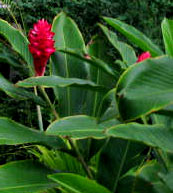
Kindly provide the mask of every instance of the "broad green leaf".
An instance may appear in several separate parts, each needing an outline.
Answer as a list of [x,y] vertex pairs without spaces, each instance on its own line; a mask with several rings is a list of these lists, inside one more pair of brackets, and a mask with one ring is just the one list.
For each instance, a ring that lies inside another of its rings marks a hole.
[[128,141],[120,139],[110,138],[104,146],[104,147],[100,153],[99,161],[98,162],[98,166],[97,171],[98,169],[97,176],[98,182],[100,183],[114,192],[116,192],[117,187],[118,183],[121,178],[127,171],[133,167],[138,166],[144,158],[145,157],[140,155],[140,153],[144,150],[145,146],[143,145]]
[[126,139],[138,142],[140,142],[152,147],[157,147],[162,149],[165,151],[169,152],[173,152],[173,146],[172,142],[173,138],[173,129],[170,129],[166,128],[162,125],[146,125],[135,123],[131,123],[127,124],[121,124],[111,128],[107,130],[106,134],[109,136],[115,137],[117,138]]
[[26,79],[17,83],[18,86],[25,87],[43,86],[46,87],[66,87],[70,86],[77,87],[83,87],[87,89],[89,89],[100,90],[104,88],[104,87],[98,85],[91,81],[82,79],[72,78],[65,78],[58,76],[43,76],[41,77],[34,77]]
[[[54,35],[56,49],[67,49],[65,48],[77,49],[83,51],[85,50],[85,44],[81,34],[77,26],[74,22],[73,20],[66,16],[66,14],[62,12],[55,17],[52,26],[52,31],[55,32],[55,37]],[[52,64],[51,75],[61,76],[65,78],[75,78],[86,79],[87,77],[87,73],[86,64],[75,58],[69,55],[68,55],[58,51],[53,54],[51,58],[52,60]],[[86,92],[85,90],[74,88],[54,88],[54,91],[57,98],[59,102],[60,116],[67,116],[75,114],[81,114],[83,111],[83,103],[85,102]]]
[[113,118],[117,118],[119,114],[117,105],[115,95],[116,91],[115,87],[114,89],[112,89],[105,95],[100,103],[100,105],[97,113],[97,117],[99,117],[101,121],[105,121]]
[[15,145],[27,143],[42,143],[46,145],[54,147],[59,148],[65,147],[63,142],[62,139],[55,137],[45,135],[44,133],[27,127],[11,120],[10,119],[1,117],[0,120],[0,144],[5,145]]
[[173,128],[173,105],[170,105],[168,106],[163,109],[159,111],[154,113],[151,116],[153,125],[154,124],[160,124],[164,125],[164,126],[169,128]]
[[162,30],[162,31],[164,42],[166,53],[167,55],[172,56],[173,56],[173,50],[172,46],[173,38],[173,20],[170,20],[165,18],[162,22],[161,26]]
[[111,44],[118,50],[122,58],[124,63],[128,66],[130,66],[130,65],[135,63],[137,60],[137,58],[135,52],[132,47],[127,44],[123,42],[118,40],[116,33],[115,33],[111,31],[106,27],[100,24],[99,25],[106,36]]
[[12,97],[19,100],[24,100],[29,99],[37,103],[37,104],[44,105],[45,105],[45,103],[41,98],[37,96],[32,92],[30,92],[22,88],[19,88],[17,87],[6,79],[0,74],[0,90],[4,91],[5,93],[11,97]]
[[100,139],[105,137],[104,132],[105,126],[101,125],[102,124],[98,125],[96,119],[93,117],[91,117],[83,115],[79,115],[75,116],[71,116],[63,118],[59,120],[55,121],[51,124],[49,126],[47,129],[46,133],[52,135],[68,136],[74,138],[78,139],[87,138],[91,137]]
[[121,77],[117,86],[117,97],[118,107],[121,115],[124,120],[129,120],[137,118],[145,114],[149,114],[150,113],[161,109],[167,105],[171,104],[173,101],[173,67],[173,59],[167,56],[163,56],[155,59],[149,59],[142,62],[134,65],[129,68],[125,71]]
[[160,172],[164,172],[163,168],[154,160],[153,161],[149,161],[141,167],[135,168],[134,168],[126,173],[121,179],[119,183],[118,190],[119,192],[124,193],[134,193],[132,192],[139,193],[149,193],[147,192],[154,193],[172,193],[168,187],[160,180],[159,175]]
[[[89,79],[96,83],[97,84],[103,85],[110,89],[113,88],[116,83],[116,82],[119,77],[119,75],[113,65],[113,59],[108,55],[109,51],[109,46],[108,48],[107,41],[101,36],[96,36],[92,38],[90,42],[87,46],[88,55],[92,58],[88,60],[87,64],[91,64],[93,63],[98,64],[98,66],[96,65],[88,65],[89,75]],[[103,93],[93,92],[88,93],[87,101],[88,107],[90,104],[90,109],[92,110],[91,115],[93,116],[97,116],[98,109],[103,98],[107,92],[106,89]],[[106,72],[111,72],[116,75],[113,76],[112,75]],[[102,69],[100,65],[102,65]]]
[[144,51],[149,51],[152,55],[153,56],[158,56],[163,55],[163,53],[158,46],[157,46],[147,37],[141,32],[139,31],[135,28],[117,19],[105,17],[103,19],[110,25],[113,27],[125,36],[132,42],[142,49]]
[[172,192],[173,190],[173,171],[168,172],[167,174],[161,173],[159,175],[163,181],[169,188]]
[[55,187],[59,186],[56,183],[47,178],[47,175],[52,174],[52,171],[48,169],[42,165],[37,162],[29,160],[25,160],[27,161],[19,161],[8,163],[0,167],[0,193],[32,193],[38,191],[45,190],[49,188]]
[[[98,67],[99,68],[103,71],[108,75],[114,77],[116,80],[119,76],[119,73],[115,70],[109,65],[97,56],[96,58],[94,54],[93,56],[90,51],[88,52],[92,55],[90,55],[91,59],[86,58],[83,53],[79,52],[78,50],[68,49],[60,49],[59,51],[70,55],[80,60],[81,61],[82,61],[91,65],[94,67]],[[99,49],[103,49],[102,46],[101,48],[97,48]]]
[[49,175],[48,177],[56,182],[61,186],[67,190],[74,193],[109,193],[111,192],[104,187],[100,185],[93,180],[88,179],[79,175],[67,173],[56,173],[58,174]]
[[2,34],[9,42],[12,46],[12,48],[22,56],[27,63],[30,68],[30,69],[32,73],[33,59],[31,53],[29,52],[28,45],[28,41],[26,37],[17,29],[13,27],[7,22],[4,20],[0,19],[0,34]]

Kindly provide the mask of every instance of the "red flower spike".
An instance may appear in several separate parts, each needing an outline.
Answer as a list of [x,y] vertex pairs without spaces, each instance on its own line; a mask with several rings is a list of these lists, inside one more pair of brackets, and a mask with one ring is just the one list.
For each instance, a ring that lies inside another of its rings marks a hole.
[[29,45],[29,49],[32,55],[33,55],[35,71],[35,75],[38,76],[43,76],[45,72],[47,62],[50,57],[51,54],[55,52],[53,36],[55,35],[53,34],[55,33],[51,32],[51,24],[49,24],[46,20],[42,19],[35,24],[34,23],[34,28],[30,30],[29,35],[29,40],[30,44]]
[[150,52],[145,52],[141,54],[138,58],[137,63],[147,59],[151,57],[151,56]]

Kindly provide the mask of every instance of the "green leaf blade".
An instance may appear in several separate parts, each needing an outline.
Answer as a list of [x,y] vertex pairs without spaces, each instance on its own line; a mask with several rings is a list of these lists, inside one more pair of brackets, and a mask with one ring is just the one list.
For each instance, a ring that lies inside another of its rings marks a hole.
[[82,79],[74,78],[65,78],[58,76],[44,76],[42,77],[34,77],[26,79],[17,83],[17,85],[23,87],[27,87],[42,86],[50,88],[51,87],[67,87],[71,86],[76,87],[80,87],[92,89],[96,89],[100,90],[104,88],[104,87],[98,85],[91,81]]
[[131,66],[130,65],[135,63],[137,60],[137,58],[135,52],[132,47],[125,43],[118,40],[117,35],[113,32],[111,31],[106,27],[100,24],[99,25],[100,27],[108,39],[111,44],[118,50],[124,62],[127,66]]
[[14,85],[6,79],[0,74],[0,90],[4,91],[6,94],[13,98],[20,100],[25,100],[29,99],[33,101],[38,104],[43,105],[45,105],[45,102],[42,100],[43,99],[37,96],[33,93],[26,90],[22,88],[19,88]]
[[0,19],[0,34],[2,34],[9,42],[12,45],[13,49],[21,55],[27,63],[30,68],[31,72],[33,72],[33,59],[31,53],[29,51],[28,45],[28,41],[26,37],[18,30],[11,26],[9,23],[2,19]]
[[102,138],[106,137],[104,134],[104,130],[105,128],[98,125],[96,120],[94,117],[90,117],[85,115],[75,115],[77,116],[72,116],[66,117],[62,119],[56,121],[51,124],[50,125],[47,130],[46,133],[50,135],[54,135],[67,136],[77,139],[81,139],[93,137],[94,138]]
[[121,124],[111,128],[107,130],[106,134],[107,134],[110,136],[119,138],[129,140],[140,142],[152,147],[157,147],[162,149],[165,151],[169,152],[173,152],[173,146],[172,142],[173,138],[173,130],[164,128],[162,125],[144,125],[136,123],[131,123],[127,124]]
[[144,51],[149,51],[152,55],[153,56],[158,56],[163,55],[163,53],[158,46],[157,46],[147,37],[141,32],[139,31],[135,28],[117,19],[110,18],[106,17],[102,18],[110,25],[113,27],[125,36],[131,41],[138,46]]
[[36,162],[30,160],[26,160],[24,161],[18,161],[9,163],[4,165],[0,167],[0,193],[12,193],[10,192],[17,193],[32,193],[38,191],[43,191],[49,188],[52,188],[58,186],[58,185],[49,179],[48,180],[47,175],[52,173],[52,171],[46,168],[42,165]]
[[173,39],[173,20],[170,20],[165,18],[162,22],[161,26],[162,30],[163,37],[165,46],[166,54],[170,56],[173,56],[173,49],[172,45]]
[[[61,12],[61,13],[57,15],[54,19],[52,27],[52,30],[55,34],[54,38],[55,40],[55,46],[57,50],[60,49],[67,49],[65,48],[77,49],[81,51],[85,51],[85,44],[82,36],[77,26],[74,21],[65,14],[66,13]],[[56,75],[61,76],[65,78],[75,78],[86,79],[87,77],[87,73],[86,64],[73,57],[58,51],[52,55],[51,75]],[[75,114],[79,114],[83,111],[82,106],[85,100],[85,91],[81,90],[77,90],[76,88],[54,88],[54,92],[56,96],[56,97],[59,101],[61,112],[59,112],[60,116],[69,116]],[[81,96],[80,98],[77,96]]]
[[104,187],[96,183],[95,181],[87,179],[88,178],[84,177],[74,174],[62,173],[57,174],[49,175],[48,177],[56,182],[61,186],[66,189],[75,193],[109,193],[111,192]]
[[0,144],[5,145],[15,145],[29,143],[42,143],[49,146],[63,148],[61,147],[65,147],[63,142],[62,139],[55,137],[45,135],[44,133],[27,127],[11,120],[10,119],[1,117],[0,120]]
[[117,95],[118,107],[121,115],[124,120],[130,120],[138,118],[143,115],[149,114],[150,113],[161,109],[167,105],[171,104],[173,100],[173,91],[172,87],[173,83],[173,71],[172,69],[173,59],[167,56],[157,58],[153,59],[149,59],[133,65],[125,71],[121,77],[117,86]]

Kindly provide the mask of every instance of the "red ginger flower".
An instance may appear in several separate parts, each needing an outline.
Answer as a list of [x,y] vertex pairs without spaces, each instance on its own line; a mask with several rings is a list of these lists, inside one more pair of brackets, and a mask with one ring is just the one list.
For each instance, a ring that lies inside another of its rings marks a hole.
[[137,63],[147,59],[151,57],[151,56],[150,52],[145,52],[141,54],[138,58]]
[[55,33],[51,32],[51,24],[49,24],[46,20],[42,19],[35,24],[34,23],[34,28],[30,30],[29,35],[29,40],[30,44],[29,45],[29,49],[33,56],[34,61],[35,73],[36,76],[43,76],[44,74],[47,62],[50,57],[51,54],[55,52],[53,36],[55,35],[53,34]]

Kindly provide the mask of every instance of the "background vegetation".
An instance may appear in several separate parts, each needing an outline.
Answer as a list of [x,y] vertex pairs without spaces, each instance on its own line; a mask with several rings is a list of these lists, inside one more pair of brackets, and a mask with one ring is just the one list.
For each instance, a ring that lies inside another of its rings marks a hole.
[[[160,24],[163,18],[163,17],[172,18],[173,1],[169,0],[120,0],[50,0],[15,0],[11,6],[13,13],[17,20],[25,30],[27,34],[34,23],[39,19],[44,18],[51,22],[55,15],[63,9],[69,16],[73,18],[78,25],[80,29],[85,36],[85,41],[89,42],[90,38],[99,31],[99,29],[96,24],[101,20],[100,16],[109,16],[114,18],[118,18],[134,26],[145,34],[162,47],[162,42]],[[26,125],[34,127],[36,125],[35,120],[36,113],[31,109],[35,108],[31,101],[29,105],[23,101],[16,101],[6,95],[2,92],[0,92],[0,116],[7,116],[12,119],[18,121]],[[4,44],[4,39],[0,36],[0,55],[4,55],[4,59],[0,65],[0,69],[4,76],[12,81],[16,82],[21,77],[25,78],[27,73],[24,68],[23,61],[19,64],[15,62],[19,60],[20,56],[14,54],[6,42]],[[22,156],[26,156],[23,151],[15,150],[19,148],[0,146],[0,153],[9,148],[9,154],[1,155],[0,160],[0,164],[10,160],[21,159]],[[4,19],[12,23],[14,23],[13,19],[7,9],[0,8],[0,18]],[[20,71],[16,74],[16,68]],[[44,117],[48,116],[45,112]],[[21,64],[21,70],[18,69]],[[17,105],[17,109],[13,108]],[[29,116],[29,120],[25,118]]]

